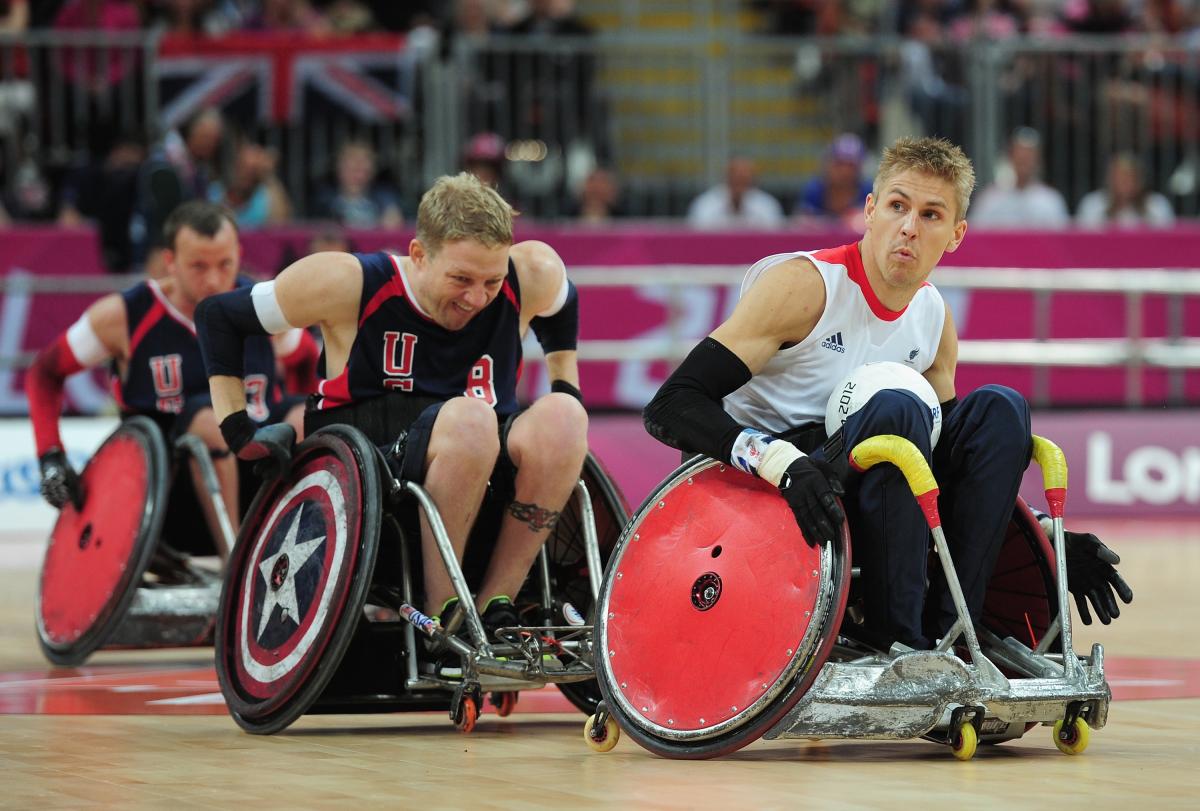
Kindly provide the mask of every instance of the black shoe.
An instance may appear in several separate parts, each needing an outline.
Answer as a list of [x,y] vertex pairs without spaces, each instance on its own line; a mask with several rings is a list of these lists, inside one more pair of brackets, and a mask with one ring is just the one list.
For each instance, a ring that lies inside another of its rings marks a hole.
[[521,623],[519,615],[515,607],[507,596],[492,597],[481,614],[481,619],[484,629],[486,638],[491,642],[508,642],[495,634],[500,628],[520,627]]

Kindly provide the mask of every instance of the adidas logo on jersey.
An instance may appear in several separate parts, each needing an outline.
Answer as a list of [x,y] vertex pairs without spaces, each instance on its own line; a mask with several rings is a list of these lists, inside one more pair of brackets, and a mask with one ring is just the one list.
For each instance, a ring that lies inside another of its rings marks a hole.
[[822,347],[841,353],[845,353],[845,348],[842,337],[841,331],[835,333],[821,343]]

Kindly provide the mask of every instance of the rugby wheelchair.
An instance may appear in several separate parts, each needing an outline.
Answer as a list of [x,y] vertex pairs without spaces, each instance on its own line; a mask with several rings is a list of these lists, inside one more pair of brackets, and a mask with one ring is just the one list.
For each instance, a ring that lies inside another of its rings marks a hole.
[[[600,465],[589,453],[576,489],[515,602],[523,625],[498,630],[499,642],[488,641],[470,595],[475,563],[472,552],[491,551],[481,536],[504,505],[484,502],[462,566],[457,562],[435,505],[420,485],[394,477],[379,449],[354,427],[336,423],[316,430],[295,449],[287,472],[263,485],[249,510],[231,559],[221,597],[215,646],[218,679],[233,719],[250,733],[271,734],[287,727],[303,714],[446,710],[459,731],[473,729],[487,693],[500,717],[512,713],[519,692],[553,683],[581,712],[594,713],[600,699],[592,663],[590,611],[599,590],[603,562],[629,516],[625,501]],[[421,604],[419,514],[426,515],[463,608],[443,628],[414,607]],[[457,652],[462,662],[461,679],[421,672],[426,636]],[[465,623],[467,641],[452,630],[459,619]]]
[[203,497],[215,517],[227,551],[233,547],[234,534],[208,450],[199,438],[185,433],[170,451],[159,425],[145,416],[126,417],[97,450],[80,475],[81,506],[68,504],[61,510],[48,542],[39,581],[36,623],[42,653],[55,665],[78,666],[98,649],[159,648],[211,645],[221,582],[220,571],[196,559],[219,556],[187,468],[189,458],[197,463],[203,487]]
[[1074,654],[1064,552],[1063,517],[1067,472],[1062,452],[1046,439],[1034,437],[1034,458],[1042,468],[1053,529],[1053,545],[1024,502],[1017,499],[978,627],[971,622],[937,512],[937,484],[917,448],[903,438],[879,435],[853,448],[849,460],[861,471],[881,462],[895,464],[904,474],[931,527],[938,561],[955,602],[958,620],[934,650],[914,650],[898,644],[883,652],[856,639],[850,537],[845,524],[838,541],[814,548],[805,543],[789,509],[770,484],[704,457],[679,467],[640,507],[612,552],[596,611],[597,675],[604,700],[584,729],[589,747],[605,752],[622,730],[651,752],[667,757],[698,759],[724,755],[760,738],[925,738],[948,745],[959,760],[971,758],[978,744],[1015,740],[1038,724],[1053,725],[1053,743],[1066,754],[1083,752],[1092,728],[1104,727],[1111,694],[1104,676],[1104,653],[1097,643],[1086,658]]

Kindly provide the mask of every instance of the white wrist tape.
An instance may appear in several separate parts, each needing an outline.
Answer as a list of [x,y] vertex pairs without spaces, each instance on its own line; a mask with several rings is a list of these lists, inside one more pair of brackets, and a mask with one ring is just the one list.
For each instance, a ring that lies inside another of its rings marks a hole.
[[288,322],[281,310],[276,297],[274,287],[274,281],[256,283],[252,288],[251,296],[256,315],[264,329],[271,334],[278,334],[296,328]]
[[85,312],[67,331],[66,336],[67,343],[79,364],[85,368],[93,367],[112,357],[112,353],[104,346],[91,324],[88,316]]
[[780,440],[770,444],[764,453],[758,467],[757,475],[777,487],[788,467],[797,459],[806,455],[789,442]]

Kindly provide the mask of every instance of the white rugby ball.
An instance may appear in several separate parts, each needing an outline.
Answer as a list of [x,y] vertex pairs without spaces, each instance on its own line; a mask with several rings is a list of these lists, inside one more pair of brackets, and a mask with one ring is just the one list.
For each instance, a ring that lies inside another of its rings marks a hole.
[[942,419],[940,404],[932,386],[922,375],[912,368],[897,362],[881,361],[868,363],[858,367],[835,387],[827,403],[825,418],[826,432],[830,436],[843,425],[848,417],[863,407],[875,393],[888,389],[901,389],[915,393],[930,409],[932,416],[931,447],[936,445],[940,435]]

